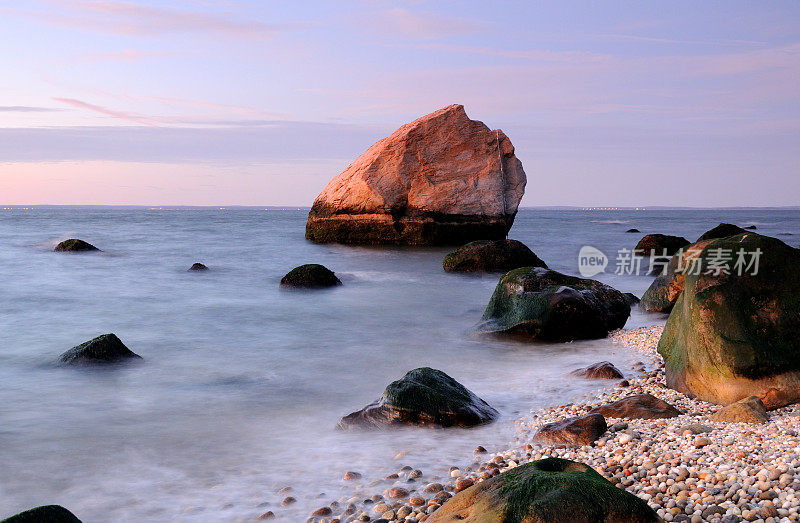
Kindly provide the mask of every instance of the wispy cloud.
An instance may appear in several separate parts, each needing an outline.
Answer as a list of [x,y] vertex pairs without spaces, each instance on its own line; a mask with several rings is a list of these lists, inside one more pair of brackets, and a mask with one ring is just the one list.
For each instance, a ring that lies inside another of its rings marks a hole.
[[602,39],[618,41],[646,42],[655,43],[675,44],[698,45],[731,46],[766,46],[767,42],[748,40],[726,39],[704,40],[678,39],[659,37],[625,34],[601,34],[596,36]]
[[444,16],[437,13],[418,11],[402,8],[394,8],[392,9],[362,14],[355,18],[359,26],[367,28],[378,35],[429,40],[455,35],[472,34],[485,31],[490,25],[486,22],[472,19]]
[[24,113],[27,112],[31,113],[48,112],[55,112],[60,111],[63,109],[55,108],[42,107],[30,106],[0,106],[0,112],[20,112]]
[[106,52],[89,53],[82,55],[77,58],[78,62],[90,64],[109,62],[134,62],[143,60],[149,58],[157,57],[166,55],[168,53],[155,51],[145,51],[133,49],[126,49],[126,50]]
[[78,108],[87,110],[115,118],[143,125],[154,127],[158,125],[151,119],[138,115],[131,114],[109,109],[104,107],[91,104],[75,99],[54,97],[53,100],[62,103]]
[[189,32],[212,33],[229,37],[254,39],[271,37],[280,31],[302,26],[305,24],[271,24],[256,20],[240,18],[226,13],[179,9],[146,5],[120,0],[96,0],[92,1],[52,0],[41,9],[21,8],[6,8],[4,12],[25,16],[48,24],[79,29],[96,33],[131,36],[148,36]]
[[608,61],[612,59],[610,55],[581,51],[566,51],[532,50],[527,51],[515,50],[505,50],[486,47],[481,47],[435,43],[427,43],[409,46],[416,49],[433,50],[513,58],[525,60],[558,63],[595,63]]

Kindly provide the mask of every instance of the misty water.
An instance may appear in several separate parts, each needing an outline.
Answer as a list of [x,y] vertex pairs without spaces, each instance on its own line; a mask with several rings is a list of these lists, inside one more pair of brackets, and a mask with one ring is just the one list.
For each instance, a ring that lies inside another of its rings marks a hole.
[[[303,238],[306,211],[251,209],[111,209],[37,208],[0,211],[0,432],[0,517],[40,504],[61,503],[85,521],[247,521],[270,509],[288,520],[304,520],[311,511],[342,497],[380,492],[384,487],[365,487],[406,464],[424,471],[422,483],[472,461],[476,444],[498,451],[514,439],[514,420],[536,408],[563,403],[595,389],[598,384],[564,376],[570,369],[608,359],[628,373],[637,357],[605,340],[554,344],[532,343],[474,336],[473,331],[499,277],[446,274],[440,265],[446,248],[373,248],[310,244]],[[692,240],[721,221],[757,226],[759,233],[773,235],[796,247],[800,240],[800,210],[689,210],[607,211],[521,210],[509,237],[525,242],[554,270],[577,274],[577,253],[582,245],[596,246],[611,258],[607,272],[596,277],[618,289],[641,296],[652,277],[613,274],[617,249],[632,248],[645,232],[677,234]],[[502,412],[498,423],[475,429],[411,429],[382,432],[344,432],[334,429],[339,418],[378,398],[387,384],[420,365],[445,371]],[[107,369],[57,367],[54,363],[60,353],[106,331],[115,333],[144,361]],[[279,289],[279,278],[296,265],[320,262],[335,271],[344,285],[324,291],[288,291]],[[77,255],[52,253],[55,243],[74,236],[97,245],[103,253]],[[626,327],[663,323],[665,316],[634,311]],[[285,485],[299,502],[287,508],[279,507]],[[341,477],[350,470],[364,474],[358,482],[344,482]],[[197,260],[209,266],[208,272],[186,272]],[[633,226],[643,234],[624,233]]]

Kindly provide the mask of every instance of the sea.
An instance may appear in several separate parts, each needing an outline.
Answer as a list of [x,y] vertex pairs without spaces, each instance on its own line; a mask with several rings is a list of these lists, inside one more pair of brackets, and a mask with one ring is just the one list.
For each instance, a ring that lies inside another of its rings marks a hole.
[[[270,509],[284,521],[305,521],[311,511],[335,501],[378,493],[385,487],[368,485],[407,465],[424,472],[419,484],[448,476],[449,467],[470,465],[477,444],[492,452],[508,448],[515,436],[515,421],[532,410],[576,400],[598,389],[598,383],[567,376],[573,369],[607,359],[629,374],[637,356],[605,339],[564,343],[544,343],[479,336],[473,332],[500,276],[444,273],[441,261],[450,248],[361,247],[313,244],[303,239],[307,208],[135,208],[7,207],[0,214],[0,518],[37,505],[61,503],[85,522],[126,521],[250,521]],[[508,236],[525,243],[554,270],[577,275],[580,248],[591,245],[608,256],[608,267],[594,277],[620,290],[641,296],[654,277],[618,263],[646,232],[681,235],[692,241],[722,221],[750,227],[796,247],[800,242],[800,209],[521,209]],[[336,430],[338,419],[378,398],[388,383],[423,365],[443,370],[500,411],[498,422],[473,429],[406,429],[358,432]],[[82,342],[111,331],[144,360],[110,368],[71,368],[54,364],[61,353]],[[278,280],[294,266],[318,262],[334,270],[344,285],[326,290],[304,291],[280,289]],[[95,254],[53,253],[57,242],[76,236],[103,249]],[[634,308],[626,328],[664,323],[664,314],[646,314]],[[208,265],[208,272],[187,272],[194,261]],[[363,474],[358,481],[342,480],[348,470]],[[289,494],[298,501],[284,508],[280,501]]]

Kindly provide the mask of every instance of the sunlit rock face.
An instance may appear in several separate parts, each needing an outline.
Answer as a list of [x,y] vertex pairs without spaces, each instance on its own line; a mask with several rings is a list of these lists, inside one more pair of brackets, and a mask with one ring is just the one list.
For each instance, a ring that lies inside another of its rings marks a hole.
[[309,240],[322,243],[425,245],[461,244],[480,239],[504,239],[512,224],[526,185],[526,175],[510,141],[502,131],[490,129],[481,122],[469,119],[461,105],[451,105],[401,127],[390,136],[375,143],[340,174],[331,180],[315,201],[308,217],[306,236]]

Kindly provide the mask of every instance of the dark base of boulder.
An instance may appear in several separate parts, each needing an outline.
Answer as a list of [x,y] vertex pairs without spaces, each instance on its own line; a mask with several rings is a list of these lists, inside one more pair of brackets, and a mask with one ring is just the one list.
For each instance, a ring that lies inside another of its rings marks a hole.
[[460,245],[477,240],[500,240],[505,238],[513,223],[514,215],[502,217],[454,215],[403,216],[396,219],[389,215],[374,215],[339,215],[324,217],[309,216],[306,228],[306,239],[318,243],[333,243],[367,245]]
[[12,516],[1,521],[0,523],[82,523],[79,519],[67,509],[58,505],[47,505],[30,509]]

